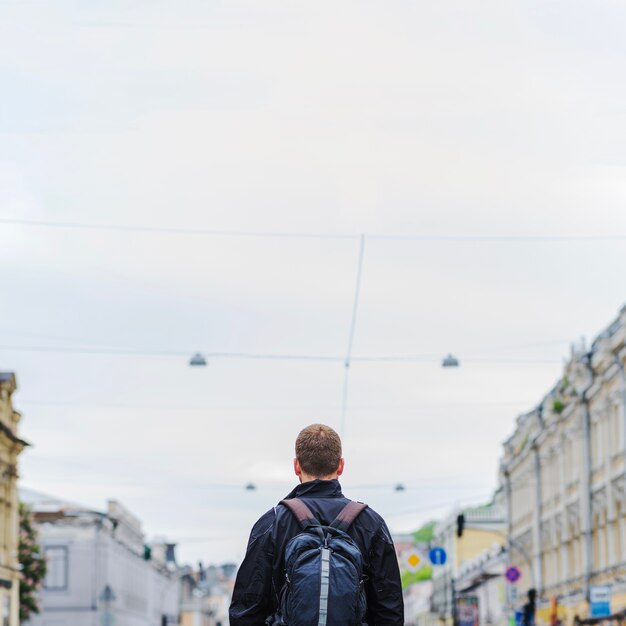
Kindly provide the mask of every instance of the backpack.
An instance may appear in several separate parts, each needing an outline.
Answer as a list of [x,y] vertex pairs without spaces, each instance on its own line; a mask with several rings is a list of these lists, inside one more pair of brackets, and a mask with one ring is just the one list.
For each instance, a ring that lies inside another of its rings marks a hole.
[[358,547],[346,532],[354,520],[368,505],[358,502],[350,501],[329,526],[322,526],[303,501],[297,498],[280,501],[293,513],[303,529],[287,543],[285,550],[285,581],[279,595],[277,613],[266,622],[275,626],[360,626],[364,624],[366,608],[363,567],[363,557]]

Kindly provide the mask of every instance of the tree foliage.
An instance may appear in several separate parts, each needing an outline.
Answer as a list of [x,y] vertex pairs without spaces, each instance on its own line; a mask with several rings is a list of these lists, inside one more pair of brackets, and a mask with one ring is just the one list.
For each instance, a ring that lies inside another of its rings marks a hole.
[[26,621],[32,614],[39,613],[39,607],[37,593],[43,582],[47,568],[45,557],[38,542],[38,533],[35,527],[31,511],[27,505],[20,503],[19,512],[19,542],[18,555],[21,568],[21,577],[19,590],[20,602],[20,622]]
[[416,572],[403,571],[401,575],[402,588],[405,589],[411,585],[422,582],[427,581],[432,579],[433,568],[430,566],[425,566],[421,568]]
[[414,541],[419,544],[422,543],[429,543],[433,540],[434,529],[436,525],[436,521],[430,521],[425,524],[419,529],[413,533]]

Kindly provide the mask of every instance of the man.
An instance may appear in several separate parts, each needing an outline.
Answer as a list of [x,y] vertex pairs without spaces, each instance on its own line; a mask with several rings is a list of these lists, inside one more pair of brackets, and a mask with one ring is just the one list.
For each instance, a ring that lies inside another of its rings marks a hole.
[[[268,618],[277,611],[278,597],[284,582],[284,555],[286,544],[301,531],[301,527],[291,511],[282,503],[260,517],[252,529],[245,557],[238,572],[229,613],[231,626],[263,626]],[[365,590],[367,609],[365,623],[369,626],[404,626],[403,599],[398,564],[393,543],[388,528],[380,515],[368,507],[362,511],[346,531],[358,547],[364,560]],[[340,438],[332,428],[321,424],[314,424],[302,430],[296,440],[295,448],[294,471],[301,482],[285,499],[297,498],[302,500],[322,525],[329,525],[338,515],[349,501],[342,493],[338,478],[343,473],[344,463]]]

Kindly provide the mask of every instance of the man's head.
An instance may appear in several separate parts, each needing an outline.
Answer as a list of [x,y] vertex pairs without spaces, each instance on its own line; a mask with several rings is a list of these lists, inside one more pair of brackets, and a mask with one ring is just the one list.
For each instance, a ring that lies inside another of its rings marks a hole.
[[340,437],[331,427],[321,424],[313,424],[303,429],[299,434],[296,440],[295,449],[294,469],[301,482],[306,482],[317,479],[335,479],[343,473],[344,461],[342,457],[342,449]]

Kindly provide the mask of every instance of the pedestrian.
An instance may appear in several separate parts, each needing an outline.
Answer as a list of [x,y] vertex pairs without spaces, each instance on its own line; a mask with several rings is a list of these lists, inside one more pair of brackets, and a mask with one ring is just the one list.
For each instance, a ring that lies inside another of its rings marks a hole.
[[528,601],[523,605],[522,612],[522,626],[535,626],[536,595],[536,591],[534,588],[530,588],[527,593]]
[[[294,471],[300,482],[279,505],[264,514],[253,526],[244,559],[238,571],[229,612],[230,626],[296,625],[315,626],[404,626],[403,598],[398,563],[391,535],[382,517],[366,505],[353,503],[343,495],[338,479],[344,469],[341,441],[334,429],[322,424],[313,424],[300,431],[295,444]],[[355,566],[345,566],[351,559]],[[328,528],[333,523],[338,530]],[[355,584],[355,593],[350,592]]]

